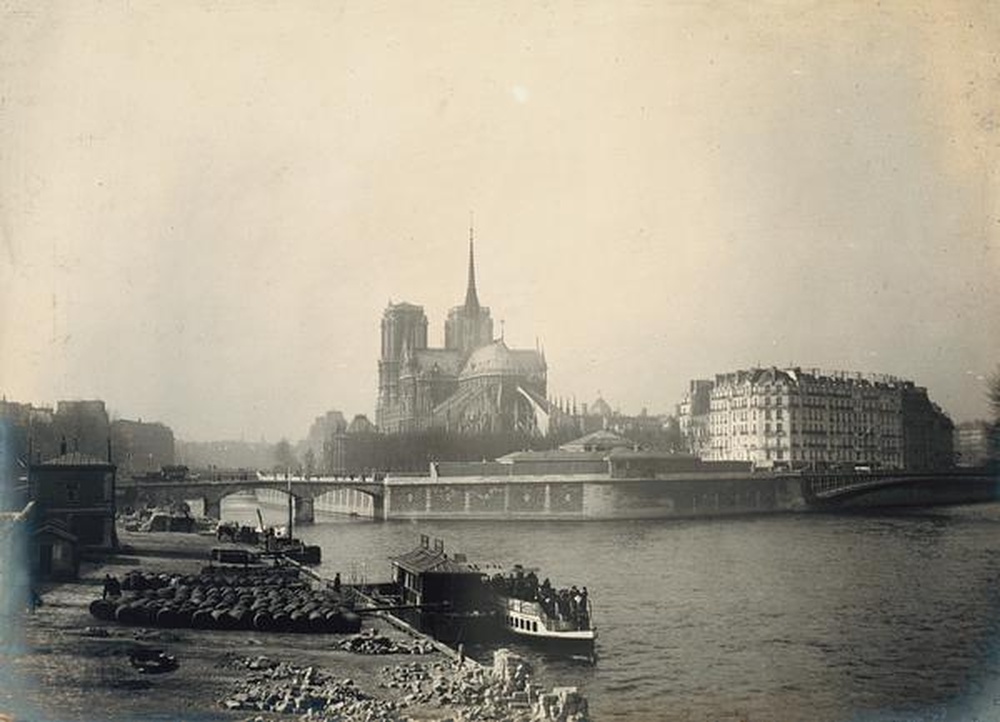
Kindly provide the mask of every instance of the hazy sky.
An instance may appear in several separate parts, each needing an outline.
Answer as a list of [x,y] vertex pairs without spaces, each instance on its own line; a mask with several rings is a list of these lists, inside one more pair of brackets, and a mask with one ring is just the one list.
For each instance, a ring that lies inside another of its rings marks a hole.
[[380,316],[390,298],[424,305],[433,346],[442,344],[446,310],[464,299],[469,214],[474,211],[479,294],[511,345],[545,345],[551,392],[592,402],[598,392],[624,412],[672,411],[690,379],[761,363],[882,372],[914,379],[958,421],[986,414],[982,379],[1000,363],[1000,5],[994,2],[782,3],[650,2],[445,3],[208,2],[4,2],[0,27],[0,390],[10,399],[47,403],[63,398],[103,398],[118,416],[165,421],[183,439],[304,437],[312,418],[331,408],[374,416]]

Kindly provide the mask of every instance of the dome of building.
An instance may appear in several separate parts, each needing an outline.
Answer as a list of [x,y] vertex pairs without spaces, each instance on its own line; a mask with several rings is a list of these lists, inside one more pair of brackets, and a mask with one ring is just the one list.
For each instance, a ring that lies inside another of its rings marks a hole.
[[461,373],[460,379],[468,379],[483,376],[532,376],[545,373],[545,363],[540,353],[532,350],[510,350],[501,339],[477,349],[470,355]]
[[608,417],[613,415],[612,408],[600,395],[590,408],[589,415],[596,416]]

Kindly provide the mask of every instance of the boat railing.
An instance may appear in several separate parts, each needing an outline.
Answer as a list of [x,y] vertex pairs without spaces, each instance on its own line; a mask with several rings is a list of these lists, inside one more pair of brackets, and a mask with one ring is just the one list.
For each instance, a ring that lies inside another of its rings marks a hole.
[[550,616],[539,602],[506,597],[507,609],[516,613],[530,615],[539,619],[547,630],[560,632],[577,631],[583,628],[575,620],[563,619]]

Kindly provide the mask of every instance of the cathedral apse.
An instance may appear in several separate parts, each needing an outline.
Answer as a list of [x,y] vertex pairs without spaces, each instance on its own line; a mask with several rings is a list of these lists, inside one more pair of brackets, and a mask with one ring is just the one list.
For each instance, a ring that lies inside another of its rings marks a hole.
[[470,229],[467,284],[464,302],[450,310],[444,328],[444,348],[429,348],[427,340],[428,321],[422,307],[408,303],[389,303],[381,320],[381,356],[378,363],[379,381],[376,422],[380,432],[392,434],[439,430],[460,434],[484,434],[515,433],[541,435],[548,433],[551,410],[546,395],[547,367],[543,352],[532,349],[509,348],[503,337],[494,338],[490,309],[480,304],[476,284],[474,241]]

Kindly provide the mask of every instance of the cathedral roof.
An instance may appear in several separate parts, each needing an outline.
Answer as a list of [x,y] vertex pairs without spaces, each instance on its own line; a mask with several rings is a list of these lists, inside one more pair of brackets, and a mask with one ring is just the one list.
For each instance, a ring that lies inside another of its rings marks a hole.
[[559,446],[560,450],[572,452],[591,451],[609,451],[622,448],[627,449],[635,446],[634,442],[609,430],[599,430]]
[[509,349],[503,340],[499,339],[475,350],[468,359],[461,373],[461,378],[465,379],[483,376],[525,376],[543,374],[546,370],[545,361],[539,352],[528,349]]
[[407,358],[407,363],[401,376],[414,375],[421,375],[427,373],[434,372],[450,376],[458,376],[461,366],[461,352],[455,349],[426,348],[426,349],[411,350]]

